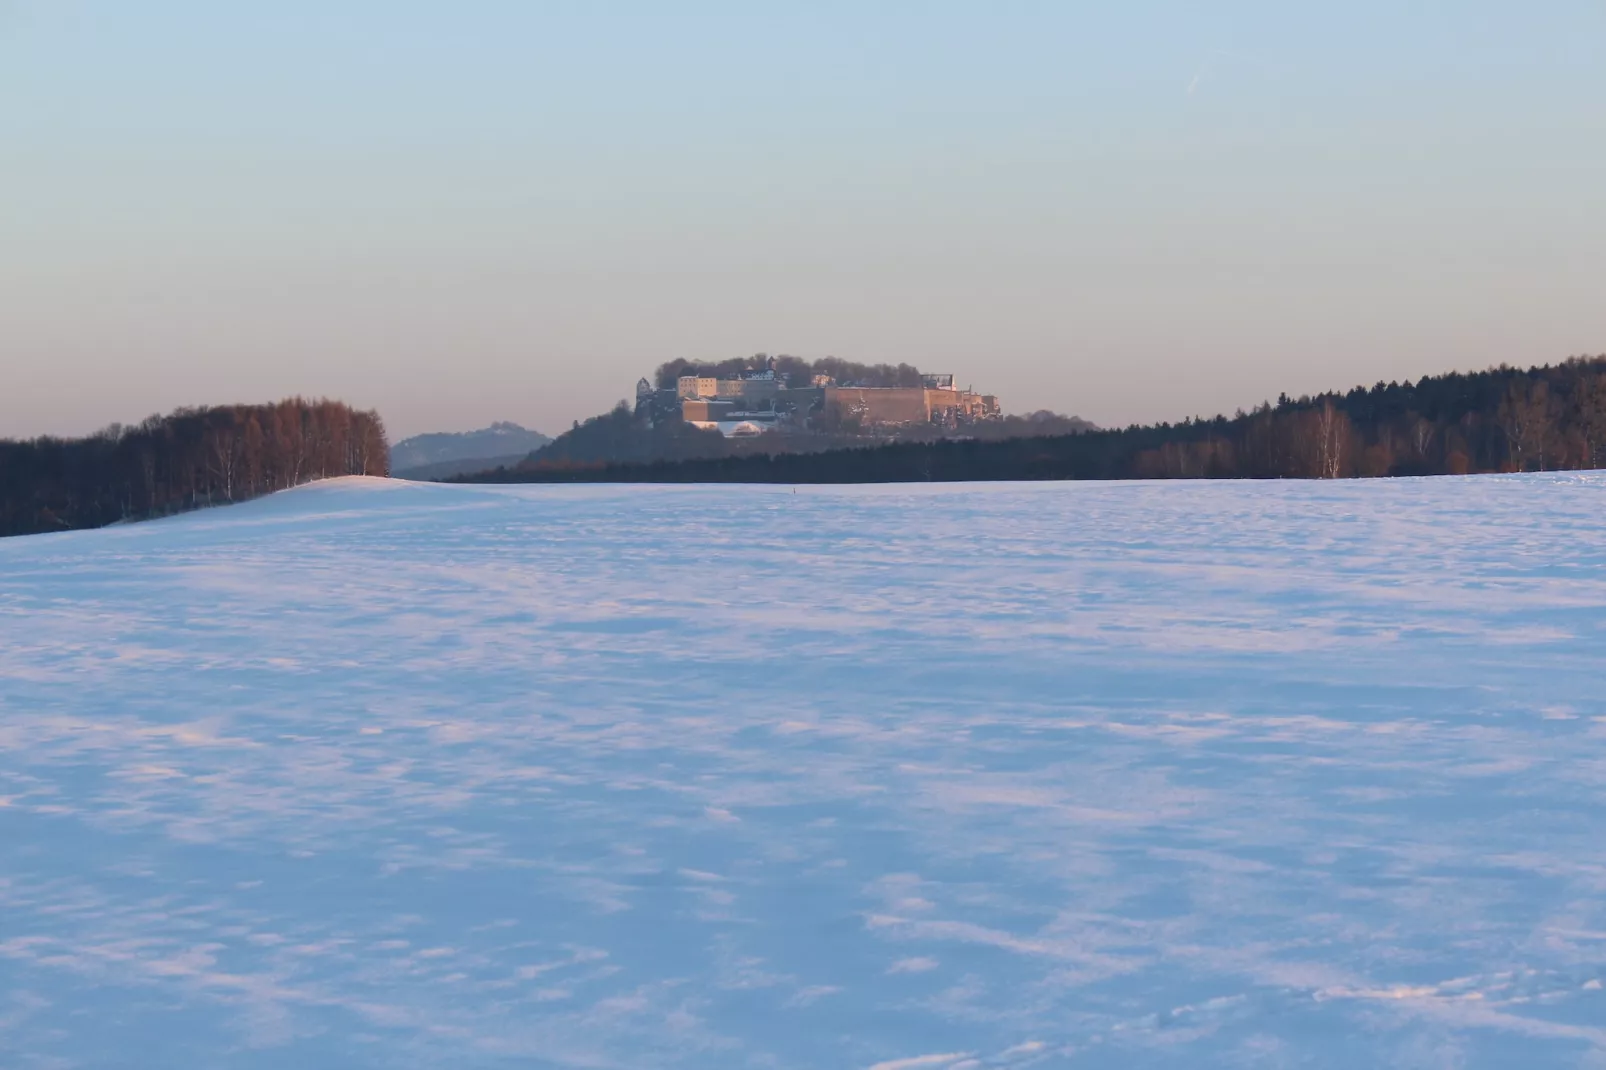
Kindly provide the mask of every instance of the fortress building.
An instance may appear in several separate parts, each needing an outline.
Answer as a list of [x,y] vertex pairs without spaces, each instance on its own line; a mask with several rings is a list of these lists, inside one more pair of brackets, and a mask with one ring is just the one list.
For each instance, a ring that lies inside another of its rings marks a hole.
[[954,428],[1001,416],[998,397],[955,388],[953,374],[923,374],[921,386],[887,387],[840,385],[827,376],[815,375],[811,386],[791,388],[768,369],[730,379],[690,375],[679,377],[673,390],[653,393],[645,379],[638,386],[638,412],[644,404],[664,408],[664,397],[686,422],[727,433],[739,423],[743,435],[787,428],[796,431],[827,426],[837,430],[887,428],[928,424]]
[[997,397],[952,388],[952,375],[927,375],[923,379],[949,384],[944,386],[877,388],[831,386],[824,388],[824,409],[839,421],[864,427],[933,423],[946,426],[954,426],[999,417],[1000,409]]
[[710,377],[682,376],[677,381],[677,395],[683,399],[714,399],[737,400],[749,405],[774,397],[785,388],[772,372],[763,371],[736,379],[718,379]]

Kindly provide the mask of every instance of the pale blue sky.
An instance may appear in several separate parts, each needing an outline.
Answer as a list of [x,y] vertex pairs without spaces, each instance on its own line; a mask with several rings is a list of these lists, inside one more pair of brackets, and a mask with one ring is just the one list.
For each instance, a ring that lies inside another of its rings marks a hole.
[[1606,1],[1412,3],[648,3],[0,1],[0,435],[77,432],[184,404],[321,393],[380,408],[395,435],[514,419],[549,431],[607,406],[662,360],[775,352],[916,363],[998,392],[1011,411],[1050,407],[1111,424],[1231,410],[1280,393],[1606,350]]

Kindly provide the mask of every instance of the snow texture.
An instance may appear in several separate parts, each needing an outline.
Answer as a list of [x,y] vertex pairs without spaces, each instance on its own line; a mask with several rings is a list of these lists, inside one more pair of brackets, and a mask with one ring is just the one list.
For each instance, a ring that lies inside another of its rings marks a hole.
[[1595,475],[1384,481],[842,487],[456,487],[345,479],[169,521],[0,542],[0,1057],[5,1067],[725,1067],[947,1070],[1012,1067],[1606,1067],[1606,481]]

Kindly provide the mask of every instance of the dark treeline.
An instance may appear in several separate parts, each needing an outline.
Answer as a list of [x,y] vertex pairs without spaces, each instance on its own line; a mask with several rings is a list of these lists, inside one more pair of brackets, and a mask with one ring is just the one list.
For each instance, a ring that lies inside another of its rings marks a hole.
[[134,426],[116,425],[82,439],[41,438],[28,441],[0,440],[0,536],[102,526],[120,520],[145,519],[210,505],[241,501],[316,479],[349,474],[387,475],[388,449],[383,424],[375,411],[357,411],[340,402],[294,398],[267,405],[237,405],[179,410],[167,416],[153,416]]
[[1331,478],[1590,468],[1606,464],[1606,359],[1606,355],[1524,370],[1502,367],[1299,398],[1284,397],[1235,416],[1059,435],[1018,437],[995,441],[952,439],[804,453],[767,453],[650,463],[547,463],[471,477],[486,482],[557,482],[580,481],[844,483],[952,480],[1152,478]]

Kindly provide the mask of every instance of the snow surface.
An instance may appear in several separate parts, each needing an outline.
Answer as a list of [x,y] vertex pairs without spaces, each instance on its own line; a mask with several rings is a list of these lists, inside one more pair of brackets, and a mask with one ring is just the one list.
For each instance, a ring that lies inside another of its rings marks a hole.
[[928,1070],[1037,1066],[1606,1067],[1606,479],[1593,475],[1345,482],[737,487],[455,487],[343,479],[224,510],[116,529],[0,541],[0,1064],[9,1067],[733,1067]]

